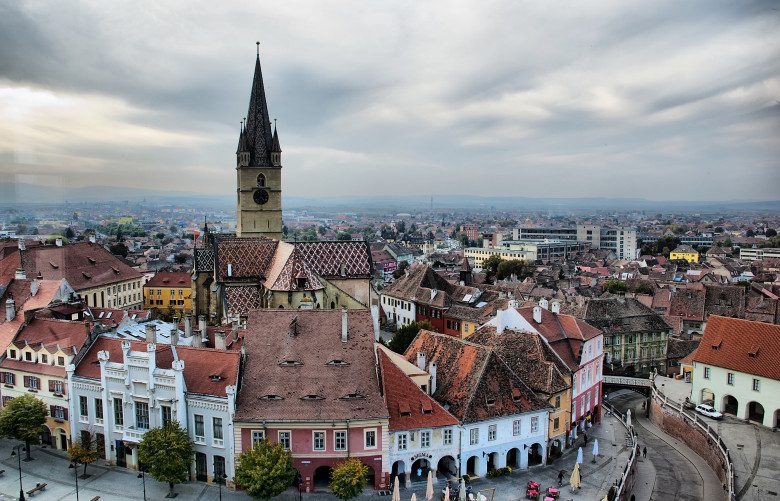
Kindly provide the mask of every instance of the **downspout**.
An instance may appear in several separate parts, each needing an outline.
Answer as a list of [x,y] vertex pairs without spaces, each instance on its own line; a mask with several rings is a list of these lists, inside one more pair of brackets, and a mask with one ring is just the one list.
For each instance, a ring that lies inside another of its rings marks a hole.
[[459,449],[458,456],[457,469],[457,473],[458,477],[461,477],[461,473],[462,451],[462,442],[464,430],[461,426],[461,429],[459,435]]
[[349,426],[350,422],[350,418],[346,420],[347,432],[347,456],[349,459],[351,450],[350,429]]

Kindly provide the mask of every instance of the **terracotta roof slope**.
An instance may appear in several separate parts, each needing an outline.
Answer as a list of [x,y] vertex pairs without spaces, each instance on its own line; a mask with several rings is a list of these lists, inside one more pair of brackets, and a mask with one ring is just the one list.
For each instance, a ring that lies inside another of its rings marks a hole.
[[780,380],[780,342],[780,326],[758,322],[712,315],[709,319],[699,346],[692,356],[693,361],[773,379]]
[[146,283],[144,287],[191,287],[192,283],[192,278],[190,273],[186,272],[159,272]]
[[242,238],[231,236],[227,237],[218,237],[216,243],[216,264],[219,281],[250,281],[265,278],[267,270],[273,258],[279,242],[276,240],[264,237],[256,237]]
[[382,349],[378,350],[385,401],[390,415],[389,430],[397,430],[457,425],[458,421],[437,402],[414,383],[400,368],[396,366],[387,354]]
[[305,261],[311,266],[313,271],[326,279],[353,278],[370,278],[372,274],[372,260],[369,245],[364,241],[319,241],[317,242],[296,242],[295,246]]

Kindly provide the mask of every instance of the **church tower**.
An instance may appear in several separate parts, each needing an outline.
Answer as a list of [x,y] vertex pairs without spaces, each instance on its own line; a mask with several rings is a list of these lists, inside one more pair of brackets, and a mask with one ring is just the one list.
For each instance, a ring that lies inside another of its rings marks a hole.
[[258,50],[247,118],[242,121],[237,150],[237,236],[242,237],[252,237],[263,236],[282,240],[281,167],[281,149],[275,125],[272,135],[259,57],[259,41]]

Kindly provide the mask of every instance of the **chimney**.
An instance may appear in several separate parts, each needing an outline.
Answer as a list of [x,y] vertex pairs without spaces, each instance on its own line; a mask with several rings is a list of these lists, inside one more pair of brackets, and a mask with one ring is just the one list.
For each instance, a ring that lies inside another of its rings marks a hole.
[[512,299],[508,301],[508,308],[510,308],[515,309],[519,307],[519,303],[516,299]]
[[533,318],[536,323],[541,323],[542,321],[542,308],[539,306],[535,306],[533,309]]
[[549,309],[548,306],[548,302],[546,298],[542,298],[539,303],[539,306],[545,309]]
[[198,317],[199,325],[199,329],[201,333],[205,333],[207,326],[206,315],[201,315]]
[[198,348],[202,347],[202,339],[199,333],[198,334],[193,336],[192,339],[192,346]]
[[209,340],[208,335],[207,328],[203,328],[205,329],[200,332],[201,340],[201,346],[204,347],[208,347],[208,344]]
[[26,279],[26,274],[24,269],[22,268],[18,268],[15,272],[15,279],[18,280],[22,280]]
[[380,337],[379,320],[379,311],[378,306],[374,305],[371,308],[372,320],[375,339],[375,342],[379,342]]
[[497,334],[499,334],[503,333],[505,327],[504,324],[504,319],[505,311],[503,310],[497,310],[496,313],[496,330]]
[[233,320],[231,333],[232,339],[233,342],[238,341],[239,337],[238,331],[239,329],[238,320]]
[[342,343],[346,343],[348,339],[347,316],[347,309],[345,308],[343,309],[342,310],[342,324],[341,339]]
[[222,350],[222,351],[226,350],[226,330],[215,330],[215,336],[214,347],[218,350]]
[[31,296],[35,296],[39,290],[39,286],[38,279],[33,279],[30,285],[31,295]]
[[551,306],[552,308],[552,312],[556,314],[559,314],[560,312],[560,302],[556,301],[557,302],[552,302]]
[[96,244],[96,239],[95,235],[90,235],[89,238],[89,242],[94,244],[95,242]]
[[6,321],[9,322],[13,320],[15,316],[15,301],[12,299],[8,299],[6,302]]
[[146,335],[146,341],[147,343],[156,344],[157,341],[156,336],[156,326],[153,324],[149,323],[145,325]]
[[179,330],[178,327],[175,327],[171,329],[170,336],[170,345],[174,346],[178,345],[179,334]]
[[22,251],[26,250],[26,244],[24,240],[23,239],[19,239],[18,242],[18,247],[20,251]]
[[430,395],[434,394],[436,390],[437,381],[436,376],[436,372],[437,364],[431,361],[429,370],[430,374]]
[[192,322],[193,318],[191,314],[188,314],[184,316],[184,327],[185,331],[184,333],[184,337],[191,337],[192,335]]
[[57,238],[55,241],[56,246],[61,248],[63,243],[62,238]]
[[417,355],[417,365],[420,370],[425,371],[425,353],[423,352],[418,352]]

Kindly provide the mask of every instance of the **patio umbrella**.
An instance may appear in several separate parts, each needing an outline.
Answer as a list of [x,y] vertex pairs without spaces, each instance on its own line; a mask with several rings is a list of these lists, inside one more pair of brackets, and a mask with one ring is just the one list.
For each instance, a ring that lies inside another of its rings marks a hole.
[[583,461],[583,454],[582,447],[579,447],[578,450],[576,463],[580,465]]
[[450,497],[450,491],[449,484],[447,483],[445,488],[444,495],[444,501],[449,501]]
[[433,499],[434,493],[433,485],[432,472],[430,469],[428,472],[427,486],[426,491],[426,499],[430,501],[431,500]]
[[594,439],[593,452],[593,462],[595,462],[598,454],[598,440],[596,439]]
[[628,427],[632,426],[631,423],[631,410],[629,409],[627,410],[626,419],[626,424]]
[[399,480],[398,476],[396,476],[394,482],[394,486],[392,496],[392,501],[400,501]]
[[413,493],[411,499],[411,501],[417,501],[416,495],[417,494]]
[[575,463],[575,467],[572,474],[570,478],[570,486],[573,488],[580,488],[581,486],[579,466],[579,463]]
[[466,493],[465,482],[462,477],[460,482],[459,497],[459,501],[466,501]]

